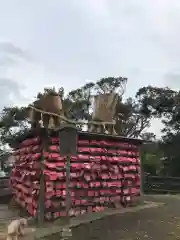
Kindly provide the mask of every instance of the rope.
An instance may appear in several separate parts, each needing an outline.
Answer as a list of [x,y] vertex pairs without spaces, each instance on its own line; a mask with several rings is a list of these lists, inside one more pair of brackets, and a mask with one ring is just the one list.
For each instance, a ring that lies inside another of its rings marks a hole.
[[29,105],[29,109],[30,108],[33,110],[43,114],[49,115],[60,118],[62,120],[68,123],[73,124],[86,124],[91,125],[89,124],[96,125],[115,125],[115,121],[111,122],[103,122],[91,121],[87,122],[79,120],[78,121],[72,120],[69,119],[64,116],[60,115],[56,113],[48,112],[37,108],[31,105]]

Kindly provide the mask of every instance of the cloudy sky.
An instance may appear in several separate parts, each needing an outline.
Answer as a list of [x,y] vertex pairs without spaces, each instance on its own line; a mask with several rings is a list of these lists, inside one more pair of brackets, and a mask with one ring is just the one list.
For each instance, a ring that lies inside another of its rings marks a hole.
[[[6,0],[0,2],[0,93],[1,97],[0,108],[6,105],[13,104],[25,104],[33,99],[38,91],[42,90],[44,86],[50,86],[54,85],[58,87],[63,85],[67,91],[82,85],[88,81],[95,81],[105,76],[124,76],[129,78],[128,82],[126,96],[133,96],[139,87],[150,84],[161,86],[167,85],[174,88],[180,88],[180,0],[174,0],[74,0]],[[154,124],[153,128],[157,133],[159,126]]]

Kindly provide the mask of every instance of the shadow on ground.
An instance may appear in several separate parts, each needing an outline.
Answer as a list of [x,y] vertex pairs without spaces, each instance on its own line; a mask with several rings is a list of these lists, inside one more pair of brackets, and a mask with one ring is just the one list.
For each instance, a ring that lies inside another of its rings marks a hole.
[[165,205],[161,206],[157,208],[146,209],[136,212],[127,213],[119,215],[111,216],[104,217],[103,219],[95,221],[91,223],[79,226],[73,229],[73,240],[137,240],[149,239],[158,240],[171,240],[180,239],[180,198],[174,197],[162,197],[158,196],[150,197],[150,196],[145,198],[147,200],[159,202],[165,202]]

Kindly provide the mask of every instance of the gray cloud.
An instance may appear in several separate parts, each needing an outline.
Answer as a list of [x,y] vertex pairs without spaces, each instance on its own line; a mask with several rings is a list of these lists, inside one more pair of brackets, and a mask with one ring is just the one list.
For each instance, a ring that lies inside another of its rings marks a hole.
[[1,109],[5,106],[9,106],[14,104],[14,101],[16,101],[20,99],[22,100],[23,98],[21,94],[21,90],[23,87],[23,85],[19,83],[14,79],[9,78],[7,75],[7,69],[11,70],[12,67],[18,68],[17,67],[21,60],[28,60],[27,56],[28,56],[25,51],[11,43],[7,42],[0,42],[0,97],[1,95],[0,109]]
[[21,48],[17,47],[13,44],[9,42],[1,42],[0,45],[0,51],[3,52],[11,54],[18,56],[24,56],[24,52]]
[[[166,85],[173,81],[179,86],[177,74],[180,72],[180,52],[179,48],[180,34],[180,2],[169,0],[153,0],[149,1],[139,0],[130,0],[126,1],[120,0],[81,0],[63,1],[55,0],[51,1],[45,0],[32,0],[28,2],[22,1],[20,5],[16,0],[0,1],[0,30],[1,34],[0,39],[0,78],[12,79],[20,85],[22,81],[27,88],[23,91],[25,96],[31,98],[41,89],[45,86],[49,85],[64,86],[67,91],[84,84],[87,79],[95,81],[104,76],[125,76],[129,78],[126,95],[133,96],[139,87],[151,84],[158,86]],[[33,56],[33,61],[30,62],[29,55]]]
[[[7,64],[11,64],[23,59],[24,60],[30,61],[31,59],[30,55],[25,51],[19,47],[15,46],[13,43],[9,42],[0,42],[0,65]],[[4,64],[3,62],[4,59]]]
[[14,81],[10,79],[0,78],[0,99],[1,97],[0,105],[0,109],[1,109],[5,106],[9,106],[13,104],[14,100],[15,99],[21,97],[20,88],[20,86]]
[[180,72],[176,72],[172,73],[174,72],[170,72],[164,75],[164,81],[167,86],[178,89],[179,87],[180,89]]

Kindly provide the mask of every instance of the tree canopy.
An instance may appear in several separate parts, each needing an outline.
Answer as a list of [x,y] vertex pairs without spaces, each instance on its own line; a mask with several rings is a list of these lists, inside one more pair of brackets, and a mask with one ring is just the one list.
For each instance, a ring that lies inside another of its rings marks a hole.
[[179,146],[180,138],[180,91],[175,91],[169,88],[160,88],[149,86],[141,88],[137,93],[136,96],[138,98],[142,108],[141,109],[142,113],[148,117],[154,117],[160,119],[164,126],[161,130],[162,136],[160,147],[161,151],[163,152],[163,156],[166,160],[166,171],[169,173],[165,173],[174,176],[180,176],[180,160],[179,162],[180,156]]
[[[155,145],[149,144],[144,151],[146,152],[146,161],[147,166],[152,165],[156,168],[159,168],[161,161],[159,160],[163,157],[167,159],[166,166],[169,175],[177,176],[180,172],[180,154],[178,150],[180,139],[180,91],[175,91],[169,88],[161,88],[150,86],[143,87],[138,90],[135,96],[125,99],[123,95],[126,86],[127,78],[121,77],[108,77],[101,79],[95,83],[91,82],[77,89],[71,91],[65,95],[63,87],[59,88],[58,92],[62,99],[63,107],[66,117],[76,120],[81,119],[88,120],[92,118],[93,97],[98,94],[115,92],[118,93],[119,97],[115,113],[115,127],[117,134],[129,137],[141,138],[147,141],[155,141]],[[1,145],[8,144],[12,144],[16,136],[24,134],[28,129],[29,125],[25,117],[26,106],[22,107],[4,107],[0,116],[0,141]],[[157,141],[154,133],[148,132],[148,128],[153,118],[160,119],[164,126],[161,130],[162,134],[162,138]]]
[[[62,99],[63,107],[65,111],[65,116],[69,118],[77,120],[80,119],[89,120],[92,116],[92,110],[93,96],[98,94],[115,92],[119,94],[119,98],[116,109],[115,116],[116,125],[115,127],[118,134],[121,135],[131,137],[139,137],[145,128],[147,128],[150,124],[150,118],[145,115],[141,110],[139,103],[136,98],[121,99],[124,93],[127,80],[127,78],[119,77],[109,77],[107,78],[103,78],[95,83],[90,82],[79,88],[71,91],[65,96],[63,86],[58,91],[58,92]],[[0,125],[1,133],[1,142],[11,144],[16,135],[23,134],[28,128],[28,124],[25,118],[26,107],[19,108],[15,107],[10,108],[4,107],[1,113]]]

